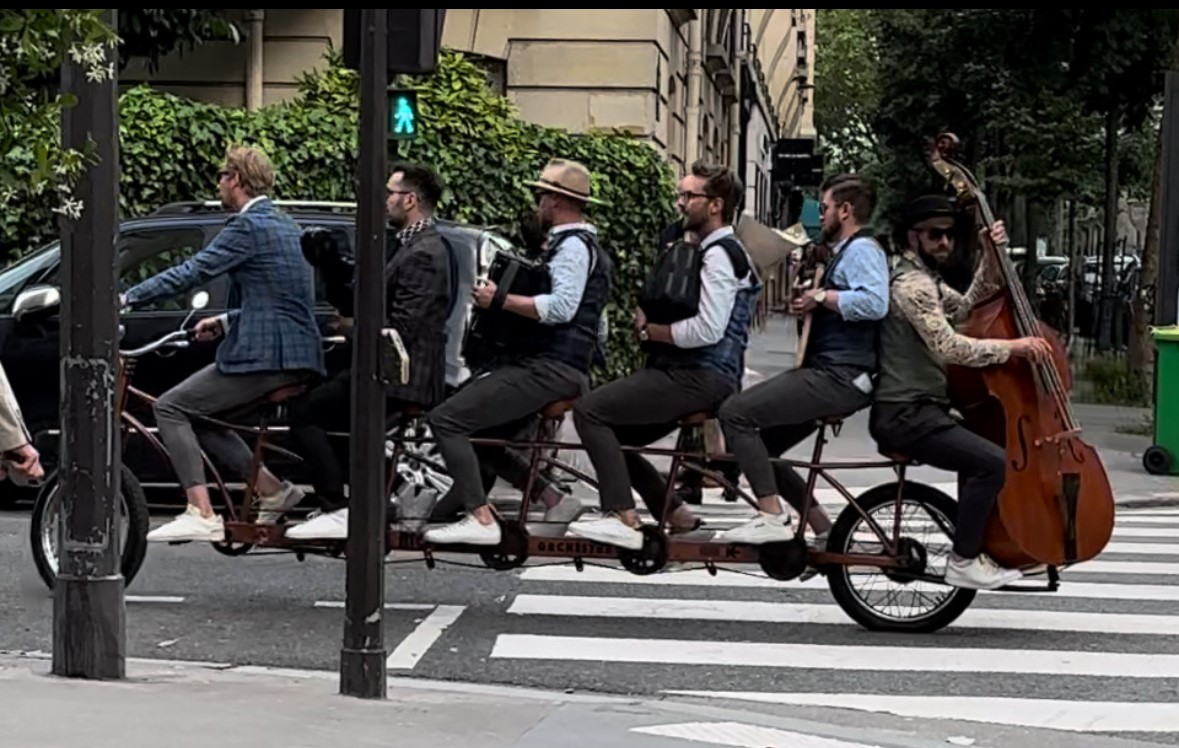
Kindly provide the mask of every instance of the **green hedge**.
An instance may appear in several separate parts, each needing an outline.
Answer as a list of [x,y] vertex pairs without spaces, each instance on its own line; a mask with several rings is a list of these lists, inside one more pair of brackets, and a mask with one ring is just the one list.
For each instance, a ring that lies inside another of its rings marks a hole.
[[[652,255],[658,230],[673,218],[674,175],[654,149],[625,135],[579,135],[522,121],[510,101],[487,88],[485,71],[458,53],[446,51],[434,76],[401,82],[418,89],[422,116],[418,141],[402,144],[399,156],[434,165],[450,188],[439,211],[443,217],[501,228],[512,235],[516,217],[533,203],[524,182],[536,176],[549,157],[567,157],[583,161],[595,175],[594,194],[611,205],[591,208],[591,219],[601,227],[605,245],[619,264],[609,316],[611,331],[607,379],[631,370],[639,351],[629,335],[634,295]],[[358,76],[340,66],[338,56],[330,52],[326,66],[302,77],[298,99],[252,112],[186,100],[140,85],[121,94],[122,206],[125,216],[145,215],[166,202],[215,196],[214,176],[229,142],[259,145],[274,159],[277,173],[276,197],[323,200],[354,200],[358,104]],[[9,260],[57,236],[57,226],[47,204],[23,203],[0,218],[0,240]]]

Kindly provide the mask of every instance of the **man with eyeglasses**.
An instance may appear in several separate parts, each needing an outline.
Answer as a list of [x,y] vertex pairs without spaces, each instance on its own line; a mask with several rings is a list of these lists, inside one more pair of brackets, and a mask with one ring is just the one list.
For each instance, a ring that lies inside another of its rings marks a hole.
[[[805,357],[797,366],[730,398],[717,414],[728,444],[758,501],[760,512],[746,523],[717,534],[716,541],[756,545],[790,539],[791,519],[782,499],[801,512],[806,496],[805,480],[787,464],[770,465],[770,453],[779,456],[815,431],[820,418],[848,416],[869,406],[878,359],[877,331],[888,310],[888,265],[885,253],[867,226],[875,210],[876,196],[872,184],[858,175],[838,175],[823,184],[821,239],[832,246],[832,258],[824,274],[821,289],[806,291],[791,304],[793,314],[813,313]],[[822,547],[832,524],[820,505],[813,503],[807,521]]]
[[667,481],[646,458],[621,446],[645,446],[674,431],[682,418],[701,412],[712,413],[740,387],[749,330],[761,286],[756,269],[732,227],[744,187],[731,168],[697,162],[682,179],[677,199],[685,234],[691,234],[700,254],[698,307],[695,315],[665,325],[648,322],[647,313],[656,318],[661,312],[654,307],[636,312],[635,333],[648,353],[645,367],[626,377],[597,388],[574,405],[574,422],[594,469],[598,484],[602,516],[570,524],[569,535],[631,550],[641,550],[644,539],[632,492],[632,485],[657,520],[666,517],[669,532],[695,531],[701,522],[677,496],[663,506]]
[[[881,371],[870,419],[870,432],[883,451],[901,453],[932,467],[956,471],[962,478],[953,550],[947,564],[945,581],[954,586],[976,589],[995,589],[1022,577],[1019,570],[1001,569],[982,551],[987,521],[1005,479],[1005,450],[1000,446],[967,430],[951,418],[945,366],[983,367],[1003,364],[1013,356],[1045,361],[1051,352],[1046,340],[1034,337],[1011,340],[974,339],[957,333],[950,322],[964,320],[974,305],[998,289],[997,274],[991,253],[986,252],[965,295],[946,285],[937,272],[953,254],[960,216],[947,197],[935,194],[918,198],[905,206],[899,230],[904,233],[904,250],[892,261],[890,313],[881,328]],[[1002,221],[997,221],[988,234],[1000,253],[1006,251],[1007,237]]]

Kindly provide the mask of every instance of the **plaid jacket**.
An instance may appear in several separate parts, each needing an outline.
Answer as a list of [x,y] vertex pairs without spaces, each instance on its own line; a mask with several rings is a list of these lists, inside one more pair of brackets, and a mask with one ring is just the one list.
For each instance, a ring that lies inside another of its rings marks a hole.
[[314,312],[314,284],[312,270],[302,255],[299,226],[265,197],[244,212],[233,215],[211,243],[187,261],[165,270],[130,289],[126,295],[128,305],[135,306],[192,289],[226,273],[230,278],[228,330],[216,353],[217,368],[224,373],[307,370],[326,375],[320,330]]
[[409,356],[410,375],[407,384],[384,388],[388,396],[412,402],[429,409],[442,401],[445,395],[447,328],[451,290],[449,251],[437,229],[431,225],[416,225],[402,232],[399,238],[405,243],[395,250],[386,267],[386,281],[387,325],[397,330]]

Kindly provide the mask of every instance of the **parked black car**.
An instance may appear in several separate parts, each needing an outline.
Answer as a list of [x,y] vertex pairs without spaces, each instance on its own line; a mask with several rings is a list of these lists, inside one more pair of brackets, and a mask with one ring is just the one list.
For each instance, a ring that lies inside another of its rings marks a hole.
[[[60,430],[60,320],[57,314],[15,315],[13,307],[18,295],[38,284],[59,285],[60,245],[56,240],[0,273],[0,357],[48,472],[56,463]],[[152,215],[121,222],[116,247],[120,292],[189,257],[213,240],[226,222],[226,211],[217,201],[166,204]],[[514,251],[509,241],[490,229],[441,220],[438,227],[456,252],[460,270],[459,299],[450,321],[451,340],[448,350],[448,383],[455,385],[468,376],[459,351],[470,311],[470,291],[476,272],[483,272],[495,250]],[[138,359],[133,383],[148,394],[159,395],[214,359],[216,343],[194,343],[186,349],[164,349]],[[122,315],[125,331],[121,346],[128,349],[141,346],[176,329],[188,315],[192,291]],[[355,245],[355,204],[275,200],[303,228],[319,227],[334,233],[353,252]],[[132,440],[123,462],[137,474],[145,488],[175,486],[175,477],[142,440]],[[189,323],[225,312],[229,280],[223,276],[198,289],[209,292],[209,302]],[[317,312],[325,336],[332,335],[336,313],[325,300],[323,282],[316,274]],[[0,484],[0,506],[34,498],[36,493],[7,482]],[[328,347],[326,358],[330,372],[350,365],[348,347]],[[148,425],[155,422],[148,410],[128,404]],[[281,426],[275,435],[276,443],[285,447]],[[303,483],[306,476],[288,476]]]

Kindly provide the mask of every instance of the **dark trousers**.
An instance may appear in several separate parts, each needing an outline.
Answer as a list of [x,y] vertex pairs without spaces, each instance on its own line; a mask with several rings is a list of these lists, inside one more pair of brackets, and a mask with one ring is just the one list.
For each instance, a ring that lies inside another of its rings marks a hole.
[[793,467],[782,463],[770,464],[770,454],[777,458],[816,431],[818,420],[827,417],[853,414],[871,404],[871,397],[851,383],[861,372],[857,369],[825,369],[804,367],[787,371],[754,386],[729,399],[720,409],[718,417],[724,433],[728,450],[732,453],[749,482],[754,495],[760,499],[778,494],[801,513],[806,497],[806,482]]
[[574,407],[574,422],[582,442],[595,470],[602,511],[608,513],[634,509],[632,486],[639,494],[654,517],[659,519],[678,505],[674,498],[670,507],[663,506],[667,482],[646,458],[636,453],[623,451],[621,446],[646,446],[676,430],[679,419],[700,411],[714,412],[738,387],[738,383],[711,369],[679,369],[670,371],[648,368],[598,388],[580,400]]
[[546,406],[556,401],[579,398],[589,387],[587,374],[561,362],[543,359],[529,359],[517,365],[506,366],[468,380],[461,388],[428,415],[428,422],[453,483],[451,491],[438,502],[445,507],[458,498],[469,511],[486,504],[488,491],[478,456],[468,437],[490,435],[507,427],[513,431],[528,418],[534,418]]
[[1006,455],[1002,447],[966,429],[949,417],[944,408],[934,403],[875,403],[870,418],[870,432],[883,450],[900,452],[921,463],[941,469],[956,472],[959,476],[958,515],[955,528],[954,553],[963,559],[973,559],[982,553],[987,521],[1005,481]]
[[[332,444],[328,436],[328,432],[347,433],[351,431],[351,371],[346,369],[338,373],[303,397],[291,403],[288,418],[291,436],[296,450],[311,466],[311,480],[322,511],[334,511],[348,506],[345,491],[348,475],[346,460],[341,458],[348,454],[348,440],[344,440],[344,449]],[[394,413],[409,404],[391,397],[386,402],[386,413]]]

